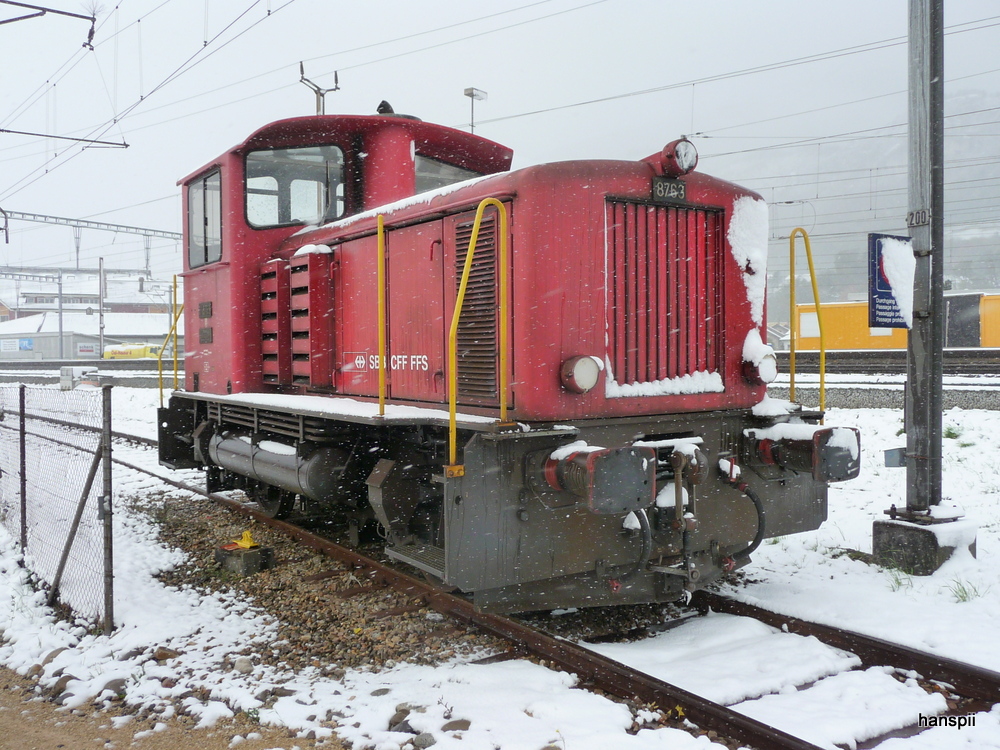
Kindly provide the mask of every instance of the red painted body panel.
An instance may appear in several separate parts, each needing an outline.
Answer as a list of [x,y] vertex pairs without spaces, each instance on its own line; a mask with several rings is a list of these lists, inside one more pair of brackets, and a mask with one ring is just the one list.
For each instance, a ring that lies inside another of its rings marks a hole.
[[444,364],[446,326],[444,311],[444,258],[441,221],[437,220],[396,230],[391,233],[387,251],[388,281],[388,324],[389,394],[392,399],[440,401],[445,393]]
[[[482,197],[501,197],[510,211],[510,417],[523,421],[554,421],[749,407],[763,398],[764,386],[750,386],[741,375],[743,341],[753,326],[743,278],[726,240],[734,200],[753,193],[696,172],[685,176],[688,210],[659,207],[650,200],[655,163],[577,160],[495,175],[460,187],[386,206],[389,398],[409,402],[446,403],[446,338],[456,295],[458,238]],[[347,175],[358,175],[359,194],[345,196],[348,214],[409,197],[413,192],[413,151],[485,171],[505,167],[511,152],[469,134],[401,118],[351,116],[291,119],[264,127],[220,160],[223,178],[223,260],[186,273],[186,324],[192,333],[209,325],[199,317],[199,302],[213,302],[212,343],[191,343],[186,386],[208,392],[331,392],[360,398],[377,396],[376,210],[307,231],[294,227],[252,230],[243,218],[243,155],[262,147],[335,143],[345,149]],[[309,314],[298,317],[292,280],[292,386],[263,382],[263,357],[274,345],[262,342],[261,271],[274,258],[288,259],[306,243],[331,245],[333,254],[309,254],[308,289],[301,289]],[[719,373],[722,392],[610,397],[605,383],[611,376],[642,382],[660,381],[699,371]],[[562,362],[582,354],[610,363],[594,390],[580,395],[561,387],[559,373]],[[497,400],[494,395],[466,394],[460,399],[466,410],[495,413]],[[646,253],[643,243],[663,243],[669,235],[675,250]],[[362,150],[353,155],[347,150],[360,142]]]
[[373,235],[363,238],[342,244],[335,250],[338,263],[335,273],[335,302],[338,351],[334,358],[335,368],[339,366],[339,391],[349,396],[378,396],[377,356],[378,352],[377,303],[377,238]]
[[[414,228],[395,229],[429,216],[445,215],[443,232],[445,327],[449,324],[455,296],[455,225],[468,219],[483,196],[517,196],[511,203],[511,341],[513,419],[525,421],[565,420],[747,407],[762,400],[764,388],[747,384],[741,373],[743,340],[753,326],[741,273],[724,240],[734,199],[753,193],[698,173],[687,176],[689,202],[721,208],[725,215],[718,230],[723,238],[716,258],[725,291],[718,320],[704,306],[676,310],[691,336],[723,335],[719,367],[726,390],[721,393],[607,398],[602,382],[588,394],[574,394],[561,387],[558,368],[565,359],[582,354],[604,359],[607,352],[605,338],[608,315],[605,282],[606,242],[606,196],[648,200],[653,169],[640,162],[562,162],[499,175],[430,201],[386,213],[386,224],[390,248],[398,232],[414,235]],[[394,263],[414,264],[426,250],[420,245],[409,260],[389,258],[390,299],[426,298],[423,305],[436,305],[437,286],[426,285],[422,276],[394,272]],[[368,216],[315,230],[293,241],[334,244],[345,238],[372,234],[376,218]],[[345,330],[364,327],[371,342],[365,347],[364,336],[356,336],[354,347],[371,349],[376,337],[374,292],[369,300],[345,314]],[[692,261],[684,273],[691,284],[715,270]],[[367,294],[374,282],[374,260],[367,280],[350,281],[354,294]],[[439,220],[435,217],[415,233],[433,235]],[[444,350],[439,359],[430,358],[430,370],[444,369]],[[669,300],[673,291],[665,286],[660,293]],[[356,244],[356,239],[340,246],[346,252]],[[432,401],[445,403],[445,394],[440,392]],[[390,350],[395,332],[390,322]],[[710,360],[704,353],[701,363],[707,367]]]

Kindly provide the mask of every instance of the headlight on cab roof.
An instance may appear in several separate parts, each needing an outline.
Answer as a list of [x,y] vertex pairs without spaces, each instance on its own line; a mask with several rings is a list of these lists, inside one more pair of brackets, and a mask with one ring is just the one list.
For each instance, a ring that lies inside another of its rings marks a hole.
[[667,144],[661,152],[661,159],[664,175],[671,177],[677,177],[687,174],[696,168],[698,161],[698,152],[693,143],[684,137]]

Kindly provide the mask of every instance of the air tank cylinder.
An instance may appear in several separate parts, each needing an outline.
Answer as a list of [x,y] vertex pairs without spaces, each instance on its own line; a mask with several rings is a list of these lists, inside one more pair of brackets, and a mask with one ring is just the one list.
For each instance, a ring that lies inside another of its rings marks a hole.
[[213,463],[232,472],[320,501],[333,501],[338,491],[341,476],[349,455],[346,450],[333,446],[318,447],[313,449],[298,450],[294,447],[270,441],[251,442],[250,438],[232,433],[214,434],[209,441],[209,455]]

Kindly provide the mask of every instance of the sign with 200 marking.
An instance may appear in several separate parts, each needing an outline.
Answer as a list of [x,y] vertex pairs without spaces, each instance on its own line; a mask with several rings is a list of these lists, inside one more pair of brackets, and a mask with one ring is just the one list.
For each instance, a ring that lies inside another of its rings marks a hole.
[[654,177],[652,185],[652,200],[659,202],[682,202],[686,201],[686,183],[678,179],[662,177]]
[[922,209],[908,212],[906,219],[907,227],[910,228],[929,225],[931,220],[931,211],[928,209]]

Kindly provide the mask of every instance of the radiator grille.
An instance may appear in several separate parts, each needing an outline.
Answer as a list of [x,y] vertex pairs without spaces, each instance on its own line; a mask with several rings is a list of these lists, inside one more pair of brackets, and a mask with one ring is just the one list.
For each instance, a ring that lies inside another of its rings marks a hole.
[[341,435],[341,431],[336,423],[331,420],[288,413],[272,411],[249,406],[208,402],[208,416],[209,420],[223,427],[234,428],[245,428],[253,432],[265,432],[304,441],[322,442],[330,440]]
[[718,210],[609,201],[607,208],[609,335],[609,353],[615,381],[622,384],[649,383],[701,372],[718,372],[721,364],[721,332],[719,328],[723,301],[721,280],[722,212]]
[[[458,378],[458,394],[459,398],[494,401],[498,400],[497,345],[497,216],[487,214],[482,218],[457,334]],[[456,226],[456,295],[460,284],[474,223],[468,222]]]

